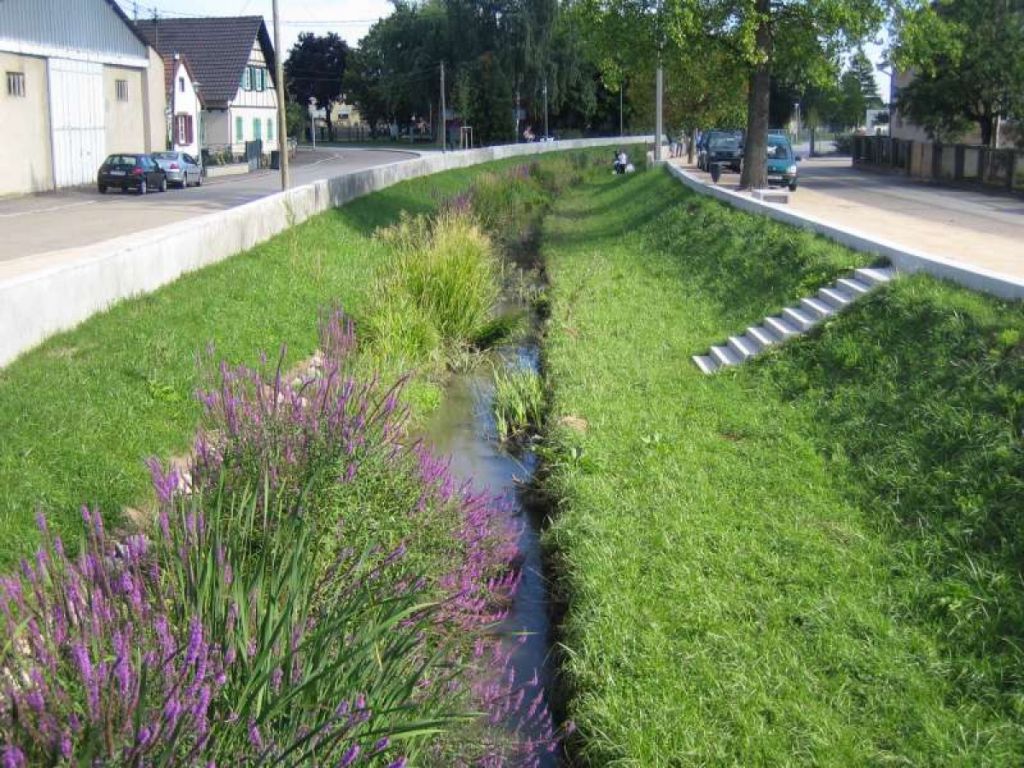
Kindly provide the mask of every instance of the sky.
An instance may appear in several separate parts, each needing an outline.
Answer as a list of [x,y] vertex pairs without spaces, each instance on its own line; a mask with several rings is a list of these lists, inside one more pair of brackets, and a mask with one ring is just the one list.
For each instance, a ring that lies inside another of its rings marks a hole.
[[[281,17],[282,49],[289,50],[300,32],[311,31],[321,34],[334,31],[353,47],[367,33],[371,25],[380,18],[390,14],[393,5],[387,0],[277,0]],[[128,15],[132,16],[137,8],[139,17],[152,18],[154,6],[159,17],[263,15],[273,36],[271,25],[272,13],[272,0],[137,0],[117,0]]]
[[[390,0],[278,0],[282,23],[282,46],[286,52],[295,42],[300,32],[311,31],[321,34],[334,31],[353,47],[366,34],[373,23],[392,12]],[[139,17],[152,17],[154,5],[160,17],[204,16],[263,15],[270,29],[272,14],[272,0],[137,0],[117,0],[128,14],[132,16],[137,5]],[[884,35],[879,42],[865,45],[865,51],[872,62],[877,65],[882,61],[884,48],[888,41]],[[875,78],[882,100],[888,101],[890,85],[888,75],[876,70]]]

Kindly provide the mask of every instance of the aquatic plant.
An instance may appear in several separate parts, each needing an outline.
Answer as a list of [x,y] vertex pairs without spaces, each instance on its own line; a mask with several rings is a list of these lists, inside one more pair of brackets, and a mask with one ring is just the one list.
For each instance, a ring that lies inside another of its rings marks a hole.
[[494,381],[495,391],[493,405],[496,427],[499,439],[508,440],[524,435],[530,428],[539,428],[541,420],[544,401],[543,383],[539,373],[529,368],[496,368],[494,372]]

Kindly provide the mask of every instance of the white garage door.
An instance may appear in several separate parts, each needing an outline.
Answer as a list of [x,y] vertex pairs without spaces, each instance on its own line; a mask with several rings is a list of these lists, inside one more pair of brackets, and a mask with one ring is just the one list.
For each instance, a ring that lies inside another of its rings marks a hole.
[[56,186],[61,187],[87,183],[95,179],[96,172],[105,155],[105,138],[103,84],[103,64],[50,58],[48,62],[48,71],[54,174]]

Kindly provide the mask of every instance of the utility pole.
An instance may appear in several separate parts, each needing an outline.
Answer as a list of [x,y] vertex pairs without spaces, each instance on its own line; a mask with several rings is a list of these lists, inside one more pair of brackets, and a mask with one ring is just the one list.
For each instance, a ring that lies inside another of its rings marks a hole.
[[440,114],[440,137],[442,152],[446,152],[447,148],[446,133],[446,109],[445,86],[445,70],[443,59],[440,64],[440,103],[441,107]]
[[662,1],[658,0],[657,10],[658,34],[658,58],[656,74],[656,116],[654,158],[656,162],[662,162],[662,139],[664,131],[663,120],[663,67],[662,60],[664,44],[664,35],[662,27]]
[[289,165],[285,94],[283,76],[283,68],[278,0],[273,0],[272,11],[273,16],[275,59],[275,88],[277,100],[278,128],[279,160],[281,175],[281,190],[287,190],[290,185],[290,170]]
[[619,134],[621,138],[624,134],[623,109],[623,99],[624,81],[620,83],[619,94],[620,98],[619,99],[620,125],[620,129]]
[[663,114],[663,68],[659,59],[656,75],[656,113],[655,148],[654,153],[656,162],[660,162],[662,158]]
[[548,140],[549,136],[549,127],[548,104],[548,88],[547,79],[545,78],[543,89],[544,105],[544,141]]
[[516,99],[514,119],[515,126],[514,139],[515,143],[518,143],[520,138],[519,125],[520,120],[521,98],[519,85],[517,79]]

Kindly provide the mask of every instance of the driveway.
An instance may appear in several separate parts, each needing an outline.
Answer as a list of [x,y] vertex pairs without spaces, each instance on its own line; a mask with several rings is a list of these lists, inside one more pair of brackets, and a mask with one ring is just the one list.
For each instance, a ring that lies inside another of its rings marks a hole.
[[[823,157],[803,161],[800,165],[800,188],[789,197],[789,208],[846,228],[911,249],[1024,279],[1024,199],[956,188],[944,188],[913,181],[901,176],[853,169],[849,157]],[[727,174],[720,180],[723,185],[736,185],[739,176]]]
[[[279,191],[280,181],[278,171],[258,171],[254,173],[210,179],[200,188],[170,189],[165,193],[151,193],[143,197],[130,193],[110,192],[102,196],[93,186],[0,201],[0,265],[7,265],[0,272],[22,271],[40,254],[82,246],[127,234],[180,221],[240,205]],[[418,156],[415,152],[384,150],[331,148],[322,150],[299,149],[291,167],[293,187],[365,168],[399,162]]]

